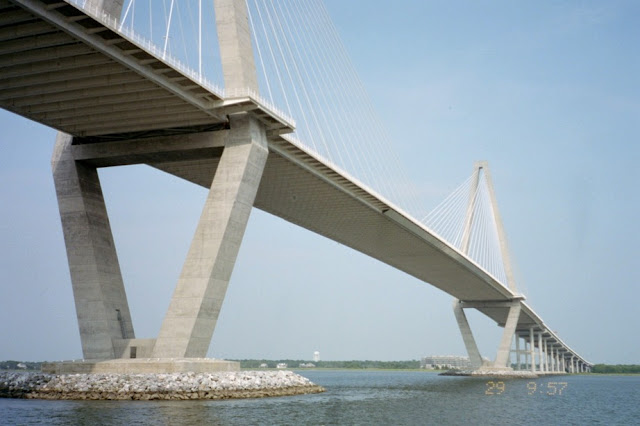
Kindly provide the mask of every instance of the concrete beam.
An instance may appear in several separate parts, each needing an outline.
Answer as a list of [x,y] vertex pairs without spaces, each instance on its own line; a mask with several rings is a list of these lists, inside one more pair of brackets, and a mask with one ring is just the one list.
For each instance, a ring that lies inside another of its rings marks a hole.
[[5,12],[0,15],[0,26],[13,25],[33,20],[33,15],[32,15],[26,11],[22,10],[13,10],[15,11]]
[[74,41],[70,36],[65,33],[60,31],[60,32],[35,36],[8,41],[3,42],[0,46],[0,55],[13,54],[39,49],[41,49],[75,43]]
[[[211,117],[206,115],[179,99],[175,99],[172,101],[164,102],[156,106],[149,106],[143,110],[135,113],[135,122],[147,121],[155,122],[159,121],[164,122],[169,122],[177,116],[183,117],[185,122],[195,118],[203,118],[210,121],[214,121]],[[68,116],[63,118],[47,120],[55,127],[70,128],[74,126],[90,127],[94,128],[111,127],[108,123],[121,123],[130,120],[132,114],[125,110],[106,113],[94,113],[92,110],[87,113],[77,116]]]
[[93,53],[94,51],[86,45],[80,44],[70,45],[60,46],[43,50],[36,50],[27,52],[23,52],[0,56],[0,67],[4,67],[29,64],[32,63],[54,59],[58,60],[75,56]]
[[51,31],[51,26],[45,22],[29,22],[29,23],[2,28],[0,28],[0,42],[2,42],[16,38],[21,37],[27,37],[49,32]]
[[513,305],[513,301],[522,300],[523,298],[519,296],[515,296],[512,301],[481,301],[461,302],[463,308],[473,308],[477,309],[488,308],[511,308]]
[[[97,99],[103,96],[119,96],[125,99],[132,93],[157,89],[157,87],[141,77],[137,77],[129,82],[117,84],[110,86],[95,88],[75,90],[43,95],[44,94],[29,95],[17,100],[12,100],[11,104],[16,107],[29,107],[44,104],[48,105],[52,103],[60,102],[72,107],[76,101],[85,101],[88,99]],[[117,95],[112,94],[117,93]]]
[[11,77],[4,74],[0,75],[0,83],[3,90],[47,84],[48,85],[80,80],[86,81],[89,75],[91,79],[126,72],[122,65],[113,62],[103,57],[98,63],[84,66],[78,66],[71,69],[65,67],[66,69],[43,72],[38,74],[24,75],[17,77],[15,76]]
[[[166,117],[161,118],[149,117],[148,119],[142,120],[135,120],[131,123],[125,125],[121,124],[115,127],[119,122],[108,122],[103,125],[92,126],[88,128],[81,125],[71,126],[68,129],[69,132],[83,137],[113,134],[116,128],[118,134],[140,131],[148,131],[167,128],[167,121]],[[179,120],[178,124],[182,127],[188,127],[220,123],[212,117],[199,119],[191,119]]]
[[147,102],[157,101],[165,99],[174,99],[173,95],[161,89],[149,85],[140,88],[138,91],[126,94],[120,93],[90,98],[78,99],[71,102],[54,102],[35,105],[31,106],[30,111],[33,115],[46,113],[45,118],[58,118],[87,112],[87,107],[91,107],[91,112],[109,112],[119,110],[133,110],[140,107],[140,101]]
[[16,77],[21,77],[46,74],[52,71],[74,70],[81,67],[96,65],[102,65],[114,62],[110,59],[98,54],[88,54],[69,58],[63,61],[57,58],[47,61],[42,61],[26,64],[20,64],[4,68],[1,78],[6,79]]
[[144,78],[125,69],[121,68],[119,72],[97,77],[92,76],[80,79],[65,81],[61,81],[55,84],[38,84],[14,89],[4,90],[0,93],[0,100],[5,100],[14,98],[31,97],[41,95],[49,95],[73,91],[97,88],[109,88],[113,91],[113,85],[128,83],[139,81],[145,81]]
[[187,152],[193,151],[200,158],[206,158],[215,154],[219,155],[222,151],[229,133],[228,129],[223,131],[196,133],[192,134],[150,138],[117,142],[74,145],[72,149],[75,161],[86,161],[98,167],[115,166],[124,165],[182,160]]

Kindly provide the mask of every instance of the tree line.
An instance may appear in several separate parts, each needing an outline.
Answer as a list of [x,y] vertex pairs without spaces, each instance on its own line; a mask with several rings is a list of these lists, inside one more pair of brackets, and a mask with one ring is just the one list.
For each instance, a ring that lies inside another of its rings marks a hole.
[[33,362],[19,361],[9,360],[7,361],[0,361],[0,370],[15,370],[19,371],[22,370],[33,371],[31,370],[39,371],[41,366],[41,362]]
[[307,365],[311,363],[317,368],[352,369],[420,369],[420,361],[416,360],[400,361],[385,361],[363,360],[331,361],[317,361],[285,359],[280,360],[250,359],[242,359],[240,360],[232,360],[240,362],[241,368],[253,369],[257,368],[261,368],[261,365],[265,364],[270,368],[275,368],[277,364],[282,363],[287,364],[288,368],[296,368],[303,364]]
[[640,374],[640,365],[636,364],[619,364],[615,365],[601,364],[595,364],[591,370],[592,373],[609,374]]

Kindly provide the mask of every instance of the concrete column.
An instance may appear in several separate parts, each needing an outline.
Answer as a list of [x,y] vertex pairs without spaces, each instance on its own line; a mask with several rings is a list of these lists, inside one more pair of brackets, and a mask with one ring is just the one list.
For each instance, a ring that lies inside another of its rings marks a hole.
[[63,230],[70,272],[84,359],[111,359],[122,355],[114,352],[113,339],[123,339],[134,338],[134,332],[112,233],[97,171],[94,167],[74,160],[72,153],[72,137],[63,133],[58,133],[52,159],[52,170]]
[[510,350],[513,337],[514,336],[521,310],[521,305],[519,301],[518,302],[514,302],[510,309],[505,325],[500,345],[498,349],[494,366],[499,367],[509,367],[510,369],[509,360]]
[[545,340],[545,354],[547,371],[550,372],[552,371],[552,362],[550,352],[551,348],[549,343],[548,340]]
[[544,367],[542,359],[542,351],[543,347],[542,340],[542,332],[538,332],[538,369],[540,372],[544,372]]
[[544,357],[543,355],[544,361],[543,359],[544,367],[544,371],[548,373],[550,371],[549,369],[548,356],[548,352],[547,339],[543,339],[543,351]]
[[489,197],[491,201],[492,212],[500,246],[500,251],[507,280],[507,285],[514,293],[518,293],[516,283],[510,258],[510,254],[507,242],[506,235],[500,213],[498,208],[490,171],[487,162],[480,162],[479,165],[483,170],[485,174],[488,190]]
[[529,347],[530,353],[531,371],[535,373],[536,372],[535,361],[535,351],[534,332],[533,327],[531,327],[530,330],[530,338]]
[[214,0],[216,25],[226,93],[233,95],[233,91],[248,89],[258,93],[257,75],[255,65],[247,8],[245,0]]
[[465,313],[458,299],[454,299],[453,308],[456,319],[470,360],[471,367],[476,368],[481,367],[483,362]]
[[91,10],[101,10],[115,18],[119,19],[121,15],[123,4],[123,0],[86,0],[85,7]]
[[516,355],[516,368],[517,370],[521,370],[520,348],[520,339],[518,335],[516,333],[515,337]]
[[264,128],[256,119],[245,113],[230,117],[230,132],[197,228],[177,285],[151,357],[164,358],[205,357],[209,346],[250,214],[268,155],[267,141]]

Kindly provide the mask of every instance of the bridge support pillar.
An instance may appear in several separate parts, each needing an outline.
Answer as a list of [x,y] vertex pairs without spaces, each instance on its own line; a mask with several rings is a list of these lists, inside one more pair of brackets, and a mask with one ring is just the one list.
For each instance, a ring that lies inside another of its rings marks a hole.
[[152,357],[162,358],[205,357],[209,346],[250,214],[268,155],[267,141],[264,127],[254,118],[245,113],[230,117],[230,132],[184,265],[154,348]]
[[544,367],[542,351],[543,350],[542,337],[542,332],[538,332],[538,371],[541,372],[545,372]]
[[105,204],[97,171],[95,167],[74,160],[72,153],[72,137],[63,133],[58,133],[52,159],[52,170],[63,230],[74,296],[83,354],[84,359],[109,359],[121,356],[114,348],[114,340],[131,339],[135,337],[123,281]]
[[535,346],[534,333],[533,328],[530,328],[529,332],[529,336],[530,366],[531,372],[534,373],[536,372],[535,351]]
[[502,338],[498,350],[494,364],[495,367],[509,367],[509,358],[511,345],[521,311],[521,303],[518,301],[513,303],[509,310],[509,313],[505,325]]
[[466,349],[469,356],[471,367],[476,368],[482,366],[483,362],[474,337],[466,316],[459,300],[454,299],[453,308],[456,319],[461,332]]

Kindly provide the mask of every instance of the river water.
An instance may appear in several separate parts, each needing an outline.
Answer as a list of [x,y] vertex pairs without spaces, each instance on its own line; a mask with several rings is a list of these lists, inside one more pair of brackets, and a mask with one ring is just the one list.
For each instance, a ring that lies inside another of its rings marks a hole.
[[640,376],[615,376],[581,375],[534,379],[492,380],[461,377],[442,377],[429,372],[347,371],[316,370],[298,372],[328,389],[321,394],[276,398],[218,401],[52,401],[0,399],[0,425],[68,425],[72,424],[87,425],[374,425],[500,425],[504,424],[541,425],[640,425]]

